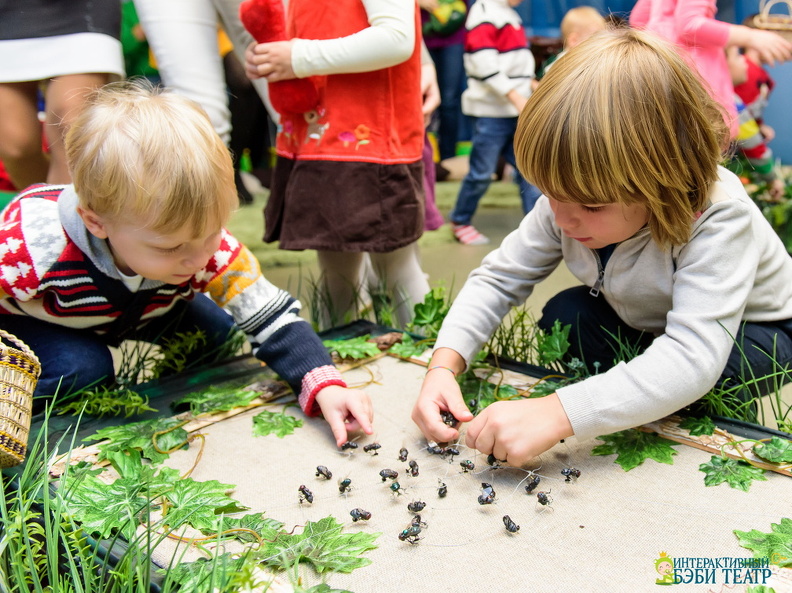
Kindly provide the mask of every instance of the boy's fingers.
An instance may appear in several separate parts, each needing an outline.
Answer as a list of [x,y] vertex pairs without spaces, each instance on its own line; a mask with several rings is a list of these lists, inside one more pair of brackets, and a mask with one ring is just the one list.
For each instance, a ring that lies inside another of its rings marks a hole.
[[334,414],[332,418],[327,418],[328,423],[339,447],[348,441],[347,430],[347,426],[344,421],[344,418],[339,415]]

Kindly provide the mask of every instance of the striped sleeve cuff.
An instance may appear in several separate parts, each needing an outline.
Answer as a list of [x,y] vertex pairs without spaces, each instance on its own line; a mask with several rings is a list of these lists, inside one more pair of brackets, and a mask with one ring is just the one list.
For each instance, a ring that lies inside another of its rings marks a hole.
[[314,369],[305,374],[302,380],[300,393],[298,397],[298,401],[305,414],[309,416],[318,416],[321,410],[315,401],[316,396],[322,389],[331,385],[338,385],[342,387],[347,387],[338,370],[334,365],[325,365]]

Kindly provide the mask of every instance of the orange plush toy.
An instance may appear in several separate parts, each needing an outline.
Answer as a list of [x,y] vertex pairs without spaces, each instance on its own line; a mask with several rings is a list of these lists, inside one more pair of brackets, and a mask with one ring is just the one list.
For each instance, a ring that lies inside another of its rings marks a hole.
[[[241,22],[258,43],[263,43],[287,40],[284,9],[282,0],[246,0],[240,4],[240,14]],[[269,83],[270,100],[274,109],[281,114],[303,114],[316,109],[319,104],[319,96],[315,85],[311,79],[293,79],[273,82]]]

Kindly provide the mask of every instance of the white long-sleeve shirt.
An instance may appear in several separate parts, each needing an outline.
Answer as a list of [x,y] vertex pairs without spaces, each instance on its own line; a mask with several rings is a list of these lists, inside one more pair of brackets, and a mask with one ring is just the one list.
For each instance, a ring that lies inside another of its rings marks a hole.
[[[741,321],[764,322],[792,319],[792,260],[780,240],[734,174],[722,168],[710,195],[711,204],[694,223],[688,243],[664,251],[653,241],[647,228],[616,246],[605,267],[600,293],[627,325],[656,335],[654,342],[642,354],[603,373],[559,389],[558,394],[577,437],[587,438],[633,427],[659,419],[695,401],[713,387],[723,371]],[[523,303],[535,285],[548,276],[563,259],[573,275],[584,284],[592,287],[598,279],[598,261],[591,249],[564,235],[555,223],[548,199],[543,196],[517,229],[471,273],[444,322],[435,346],[454,349],[469,363],[512,307]]]

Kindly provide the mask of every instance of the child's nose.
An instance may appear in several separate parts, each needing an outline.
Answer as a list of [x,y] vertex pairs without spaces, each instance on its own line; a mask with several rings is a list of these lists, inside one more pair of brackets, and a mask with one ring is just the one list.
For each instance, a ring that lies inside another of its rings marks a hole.
[[577,223],[577,217],[575,211],[575,205],[561,202],[558,202],[555,211],[555,219],[556,223],[559,227],[566,228],[574,227]]

